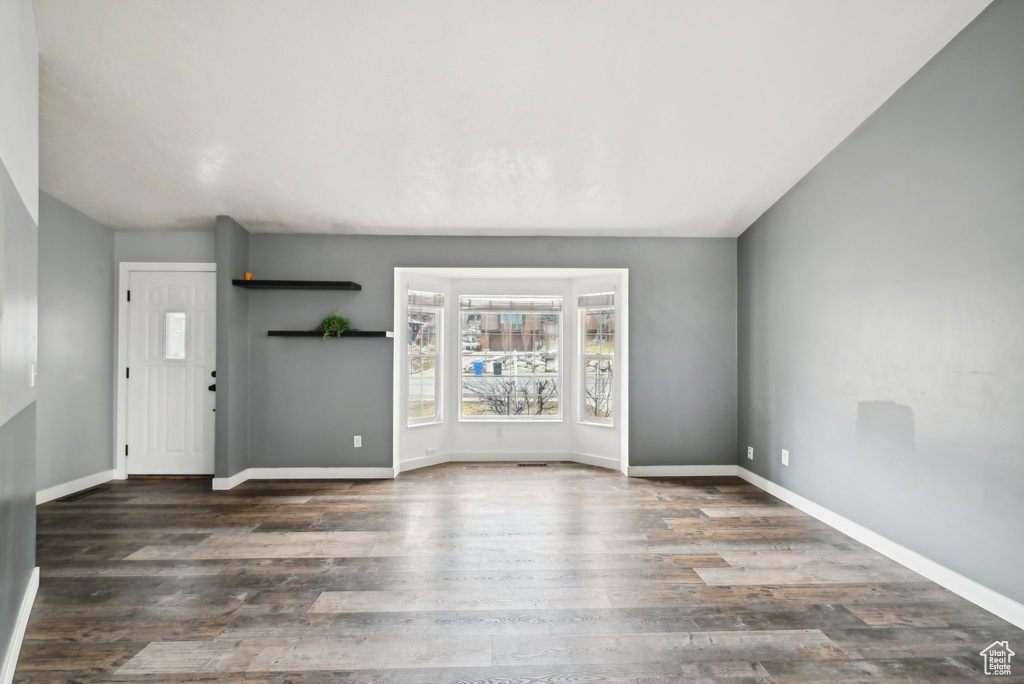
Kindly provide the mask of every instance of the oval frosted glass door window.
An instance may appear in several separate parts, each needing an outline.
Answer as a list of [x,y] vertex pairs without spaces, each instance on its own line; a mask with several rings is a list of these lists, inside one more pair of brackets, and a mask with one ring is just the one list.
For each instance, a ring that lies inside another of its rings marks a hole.
[[182,360],[186,359],[186,313],[182,312],[167,312],[165,315],[165,359],[170,360]]

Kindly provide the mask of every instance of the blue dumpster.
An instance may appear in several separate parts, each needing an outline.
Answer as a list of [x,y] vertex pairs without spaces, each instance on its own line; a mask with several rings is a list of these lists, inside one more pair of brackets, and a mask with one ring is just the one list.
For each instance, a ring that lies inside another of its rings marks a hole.
[[479,376],[483,375],[483,369],[484,365],[483,361],[473,361],[473,369],[474,375]]

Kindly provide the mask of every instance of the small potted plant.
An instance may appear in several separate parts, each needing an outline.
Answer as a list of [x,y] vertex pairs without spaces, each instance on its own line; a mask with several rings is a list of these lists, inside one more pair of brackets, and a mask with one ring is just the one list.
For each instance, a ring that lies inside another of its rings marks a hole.
[[325,340],[332,336],[340,337],[348,331],[353,330],[350,325],[349,319],[342,315],[342,311],[334,311],[323,319],[315,330],[322,333]]

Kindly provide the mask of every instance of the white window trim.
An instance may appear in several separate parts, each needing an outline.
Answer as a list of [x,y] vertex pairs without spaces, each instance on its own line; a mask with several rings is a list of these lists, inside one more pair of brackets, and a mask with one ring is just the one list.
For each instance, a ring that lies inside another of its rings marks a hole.
[[[617,348],[617,426],[613,437],[618,444],[618,471],[628,475],[630,467],[629,372],[629,269],[612,267],[602,268],[550,268],[452,267],[402,266],[393,268],[393,299],[394,329],[399,331],[406,321],[407,283],[423,279],[444,282],[443,290],[449,298],[458,296],[449,285],[466,280],[512,280],[524,283],[548,280],[600,281],[599,287],[613,286],[616,296],[617,319],[616,324]],[[423,443],[417,440],[410,441],[411,431],[405,427],[405,409],[402,390],[405,359],[403,346],[397,344],[393,346],[392,399],[393,466],[396,472],[453,460],[451,455],[458,451],[457,434],[472,424],[458,423],[451,417],[456,410],[458,398],[450,378],[445,379],[446,425],[453,429],[450,433],[436,426],[438,452],[436,461],[422,458]],[[452,298],[446,305],[448,342],[444,351],[445,359],[450,361],[458,356],[458,344],[452,332],[457,307]],[[571,318],[563,326],[563,331],[573,332],[577,306],[570,298],[563,313]],[[571,419],[574,415],[575,390],[562,396],[568,401],[566,413]],[[573,453],[581,449],[579,461],[593,465],[605,465],[586,456],[587,448],[578,449],[573,442]],[[570,359],[562,376],[575,383],[576,366]],[[574,440],[592,430],[590,425],[582,426],[575,423]],[[521,452],[509,452],[507,460],[521,460]],[[565,346],[575,348],[575,339],[565,339]]]
[[617,406],[614,379],[612,386],[612,417],[606,420],[601,420],[587,415],[586,393],[587,373],[587,358],[606,358],[612,362],[613,379],[617,373],[616,365],[616,355],[587,354],[585,351],[586,347],[586,320],[587,312],[596,309],[605,309],[611,307],[617,324],[617,318],[618,310],[615,304],[610,305],[590,306],[579,306],[578,311],[578,365],[579,371],[578,394],[578,423],[596,427],[614,428],[616,424]]
[[[562,299],[562,306],[558,312],[558,371],[555,377],[558,390],[558,414],[553,416],[533,415],[514,417],[500,417],[494,416],[466,417],[463,412],[463,365],[462,344],[459,345],[458,364],[453,364],[458,380],[457,384],[459,403],[457,421],[476,424],[481,423],[559,423],[564,421],[563,403],[564,393],[563,375],[565,298],[559,295],[535,295],[539,299]],[[457,331],[457,339],[461,341],[463,312],[459,304],[462,296],[474,296],[461,294],[455,296],[455,305],[458,312]],[[553,312],[536,312],[501,310],[481,310],[476,312],[481,314],[536,313],[555,313]],[[534,295],[508,295],[514,297],[533,297]],[[493,296],[494,299],[504,298]]]

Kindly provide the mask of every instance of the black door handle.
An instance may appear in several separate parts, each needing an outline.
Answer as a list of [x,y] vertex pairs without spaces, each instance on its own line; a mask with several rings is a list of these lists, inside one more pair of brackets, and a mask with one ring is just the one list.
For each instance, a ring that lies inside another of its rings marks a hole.
[[213,385],[208,386],[208,390],[211,391],[216,391],[216,384],[211,384]]
[[211,372],[211,377],[216,378],[216,372],[215,370]]

